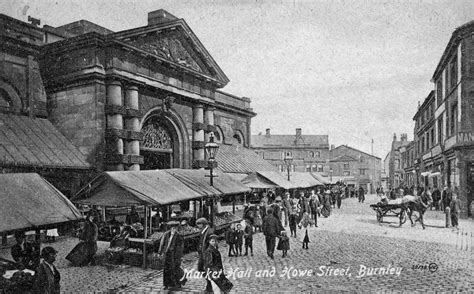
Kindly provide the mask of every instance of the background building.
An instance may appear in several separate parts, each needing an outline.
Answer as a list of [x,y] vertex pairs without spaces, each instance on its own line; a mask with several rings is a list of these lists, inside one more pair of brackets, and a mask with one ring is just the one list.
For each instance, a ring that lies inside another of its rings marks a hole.
[[329,162],[329,147],[327,135],[303,135],[301,129],[297,127],[295,135],[271,135],[270,129],[266,129],[265,135],[252,135],[252,139],[251,148],[264,159],[268,161],[282,172],[287,171],[284,160],[285,156],[289,156],[293,158],[290,170],[300,172],[325,172],[329,171],[328,160]]
[[[401,147],[407,146],[410,142],[407,139],[407,134],[400,134],[400,139],[398,142],[396,134],[394,134],[392,144],[391,150],[388,155],[388,182],[389,188],[391,187],[395,188],[401,185],[405,185],[404,178],[405,172],[402,167],[402,162]],[[385,161],[386,164],[387,157]]]
[[330,150],[330,159],[329,163],[330,167],[330,174],[334,177],[338,177],[345,183],[363,187],[368,193],[375,193],[375,189],[381,185],[381,174],[382,164],[380,158],[369,154],[346,145],[342,145]]

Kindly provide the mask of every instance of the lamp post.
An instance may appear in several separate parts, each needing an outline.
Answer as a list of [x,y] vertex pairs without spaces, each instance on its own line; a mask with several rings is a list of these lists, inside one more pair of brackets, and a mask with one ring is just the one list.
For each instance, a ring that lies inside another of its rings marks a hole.
[[219,148],[218,144],[214,142],[214,135],[211,131],[209,141],[205,146],[205,150],[207,155],[208,161],[208,167],[210,171],[210,176],[209,174],[210,180],[210,186],[213,186],[213,178],[216,177],[213,173],[213,169],[217,167],[217,163],[215,159],[216,156]]
[[333,169],[331,169],[329,170],[330,176],[330,181],[332,185],[332,179]]
[[287,155],[285,155],[284,161],[287,168],[287,173],[288,181],[290,181],[290,170],[291,164],[293,160],[293,158],[291,156]]

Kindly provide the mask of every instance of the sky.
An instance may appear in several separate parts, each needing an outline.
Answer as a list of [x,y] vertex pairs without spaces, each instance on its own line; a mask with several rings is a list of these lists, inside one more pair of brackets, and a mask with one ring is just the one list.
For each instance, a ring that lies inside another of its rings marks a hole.
[[158,1],[127,1],[1,0],[0,12],[24,21],[30,16],[41,19],[41,25],[58,26],[82,19],[88,20],[114,31],[119,31],[147,25],[147,13],[162,8],[179,18],[183,18],[231,81],[222,90],[232,94],[251,98],[251,106],[257,115],[252,121],[252,134],[265,133],[265,129],[270,128],[272,134],[294,134],[297,127],[306,135],[329,135],[329,143],[337,146],[343,143],[371,154],[373,141],[373,154],[383,159],[390,150],[394,134],[407,133],[410,141],[413,137],[414,123],[412,119],[417,110],[418,102],[422,103],[434,86],[430,80],[454,30],[461,25],[474,19],[474,1],[422,0],[366,0],[356,1],[342,0],[328,1],[291,0],[271,1],[254,0],[226,1],[222,0]]

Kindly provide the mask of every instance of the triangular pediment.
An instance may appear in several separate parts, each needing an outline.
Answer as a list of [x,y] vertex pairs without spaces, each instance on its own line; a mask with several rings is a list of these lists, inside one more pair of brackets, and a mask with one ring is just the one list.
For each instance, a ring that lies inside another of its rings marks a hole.
[[115,34],[114,38],[160,59],[161,60],[178,66],[184,70],[200,75],[215,81],[222,86],[226,85],[229,81],[227,77],[188,26],[183,19],[178,19],[121,32]]

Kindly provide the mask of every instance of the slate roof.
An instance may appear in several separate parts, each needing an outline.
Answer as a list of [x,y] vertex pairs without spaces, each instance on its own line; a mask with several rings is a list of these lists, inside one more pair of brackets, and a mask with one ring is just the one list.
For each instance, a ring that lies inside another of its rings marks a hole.
[[341,162],[354,161],[358,161],[357,159],[348,155],[341,155],[339,156],[334,158],[329,161],[334,162]]
[[282,147],[289,146],[293,147],[297,146],[301,147],[305,146],[312,147],[329,147],[328,139],[328,135],[301,135],[298,140],[296,146],[295,143],[296,135],[252,135],[252,141],[251,147],[255,148],[274,147]]
[[252,150],[241,146],[233,145],[229,145],[221,144],[219,149],[217,155],[216,159],[218,164],[218,169],[224,172],[229,173],[249,173],[259,171],[276,171],[276,168],[267,161],[263,159]]
[[91,168],[91,164],[87,162],[86,156],[82,153],[46,119],[40,118],[34,118],[26,116],[0,113],[0,164],[5,165],[9,165],[39,167],[64,168],[84,169]]

